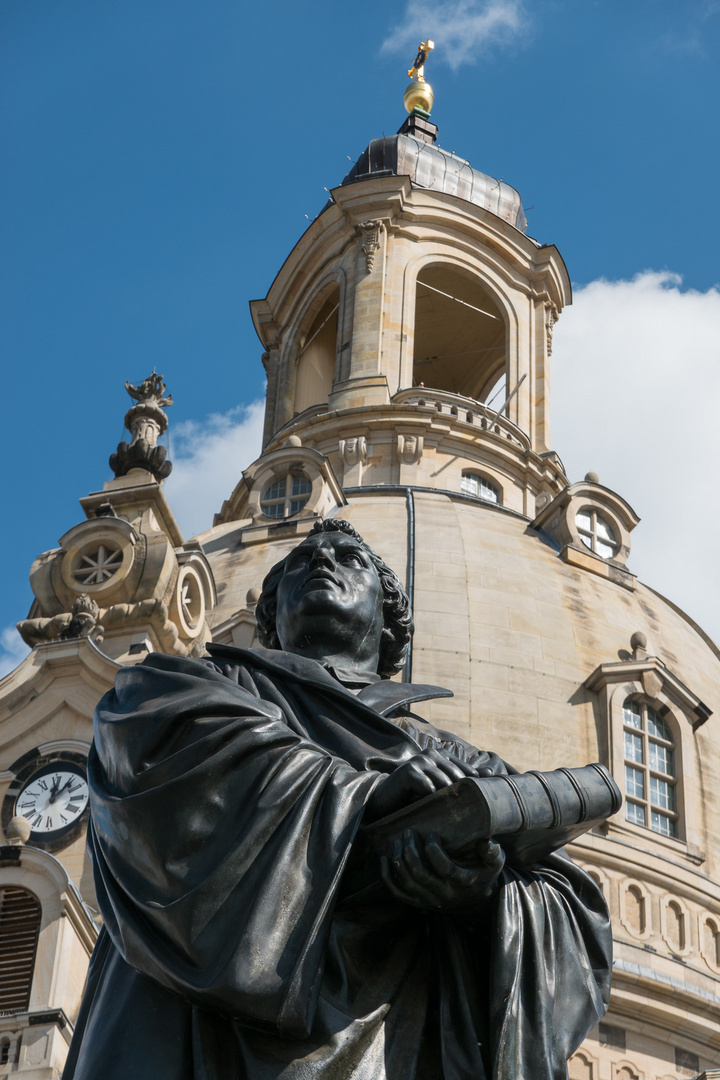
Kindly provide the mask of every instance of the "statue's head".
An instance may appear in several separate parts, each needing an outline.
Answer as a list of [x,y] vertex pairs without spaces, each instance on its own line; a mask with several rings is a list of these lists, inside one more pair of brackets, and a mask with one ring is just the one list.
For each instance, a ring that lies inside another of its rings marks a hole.
[[303,653],[325,660],[349,652],[366,665],[370,662],[381,677],[388,678],[402,669],[406,660],[414,627],[407,596],[397,576],[346,520],[328,519],[316,523],[310,533],[288,556],[273,567],[265,578],[256,611],[259,643],[265,647]]

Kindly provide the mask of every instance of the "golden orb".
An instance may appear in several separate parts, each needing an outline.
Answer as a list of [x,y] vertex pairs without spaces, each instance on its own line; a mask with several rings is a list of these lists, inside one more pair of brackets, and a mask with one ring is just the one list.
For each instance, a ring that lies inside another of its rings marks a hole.
[[434,95],[430,84],[424,80],[419,79],[410,83],[405,92],[404,97],[404,104],[408,114],[417,108],[428,114],[431,112],[434,101]]

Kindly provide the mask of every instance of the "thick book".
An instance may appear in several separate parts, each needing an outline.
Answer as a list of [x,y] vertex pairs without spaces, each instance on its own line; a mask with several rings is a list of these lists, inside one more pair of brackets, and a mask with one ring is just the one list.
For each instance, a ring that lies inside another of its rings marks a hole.
[[622,804],[621,791],[603,764],[595,763],[580,768],[563,768],[547,772],[536,771],[478,778],[467,777],[359,830],[344,893],[358,891],[380,880],[379,859],[389,852],[393,841],[410,828],[423,840],[433,833],[445,851],[463,865],[472,865],[474,848],[480,840],[492,838],[503,847],[508,865],[519,869],[528,868],[617,812]]

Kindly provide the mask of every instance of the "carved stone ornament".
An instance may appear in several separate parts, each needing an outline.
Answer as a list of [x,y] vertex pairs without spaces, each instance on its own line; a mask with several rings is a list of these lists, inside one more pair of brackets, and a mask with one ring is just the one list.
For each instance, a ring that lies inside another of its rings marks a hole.
[[339,456],[344,466],[348,468],[360,463],[364,464],[367,457],[367,444],[364,436],[359,436],[339,441]]
[[424,442],[423,436],[414,434],[404,435],[400,434],[397,438],[397,452],[398,460],[403,464],[410,465],[417,464],[422,457]]
[[546,324],[546,341],[547,355],[552,356],[552,344],[554,327],[559,318],[559,312],[556,305],[553,301],[545,300]]
[[131,443],[119,442],[116,452],[110,456],[109,463],[116,477],[124,476],[132,469],[142,469],[151,473],[158,482],[168,477],[172,470],[172,463],[166,459],[167,450],[157,444],[158,437],[168,429],[168,419],[162,408],[173,404],[172,394],[165,396],[166,387],[162,376],[154,372],[137,387],[126,381],[125,386],[128,393],[137,403],[127,411],[125,418],[125,427],[132,433]]
[[371,220],[366,222],[358,224],[357,228],[361,238],[361,249],[366,258],[366,263],[368,274],[372,271],[374,263],[375,255],[380,246],[380,231],[383,223],[379,220]]
[[80,594],[73,604],[71,612],[61,614],[51,618],[25,620],[17,624],[17,628],[24,641],[31,647],[48,641],[65,641],[82,638],[88,638],[97,644],[102,643],[104,636],[104,627],[100,623],[100,610],[96,602],[87,594]]

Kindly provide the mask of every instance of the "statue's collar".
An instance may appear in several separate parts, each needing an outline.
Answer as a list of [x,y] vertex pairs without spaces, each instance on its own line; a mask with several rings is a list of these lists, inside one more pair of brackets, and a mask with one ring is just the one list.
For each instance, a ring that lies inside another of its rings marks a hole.
[[390,680],[383,680],[366,686],[356,695],[358,699],[384,717],[389,718],[396,714],[401,708],[416,702],[437,698],[454,696],[452,691],[438,686],[423,684],[398,683]]
[[295,678],[303,682],[308,681],[316,685],[322,684],[336,692],[339,688],[384,717],[390,718],[405,706],[421,701],[437,698],[454,696],[452,691],[438,686],[418,684],[400,683],[385,679],[366,685],[356,693],[347,689],[318,661],[277,650],[258,649],[244,649],[217,643],[208,643],[207,650],[212,656],[249,666],[270,668],[287,677]]

